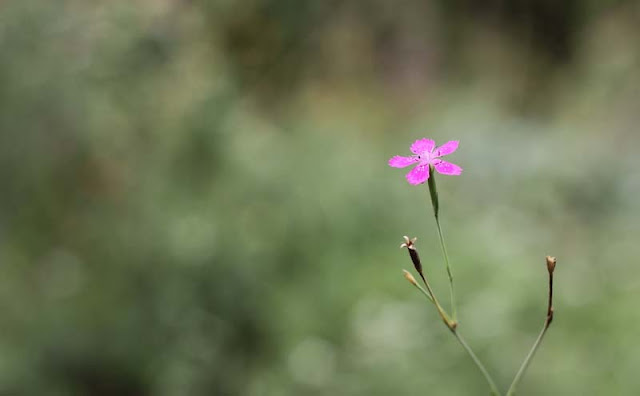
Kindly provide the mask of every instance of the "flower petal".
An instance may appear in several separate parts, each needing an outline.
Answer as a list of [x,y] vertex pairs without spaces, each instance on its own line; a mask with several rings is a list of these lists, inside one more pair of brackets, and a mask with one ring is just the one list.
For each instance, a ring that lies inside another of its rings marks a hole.
[[403,168],[415,163],[418,162],[418,159],[414,157],[410,157],[394,156],[388,162],[389,166],[397,168]]
[[433,140],[424,138],[422,139],[416,140],[411,146],[410,150],[415,154],[421,154],[425,152],[432,152],[435,146],[435,142]]
[[435,169],[440,173],[446,175],[460,175],[462,171],[462,168],[455,164],[440,160],[439,162],[434,165]]
[[425,182],[429,177],[429,165],[418,165],[406,175],[406,178],[409,183],[413,185],[417,185]]
[[459,142],[460,141],[450,141],[446,143],[437,148],[434,153],[436,157],[438,157],[450,154],[454,152],[458,148]]

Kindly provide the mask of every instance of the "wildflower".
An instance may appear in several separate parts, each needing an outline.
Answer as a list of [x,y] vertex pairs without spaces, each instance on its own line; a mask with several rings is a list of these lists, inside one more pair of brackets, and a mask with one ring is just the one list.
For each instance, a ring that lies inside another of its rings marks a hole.
[[418,164],[406,176],[407,181],[414,186],[423,183],[429,179],[430,167],[432,164],[437,172],[447,175],[460,175],[463,169],[455,164],[444,161],[439,157],[453,153],[458,147],[459,141],[449,141],[436,149],[434,140],[424,138],[416,141],[411,145],[410,150],[414,155],[409,157],[397,156],[392,157],[389,161],[389,166],[399,168],[403,168],[414,164]]

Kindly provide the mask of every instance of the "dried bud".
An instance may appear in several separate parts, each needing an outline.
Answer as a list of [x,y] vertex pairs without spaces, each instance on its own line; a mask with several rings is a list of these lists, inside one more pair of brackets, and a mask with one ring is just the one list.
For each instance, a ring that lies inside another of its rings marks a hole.
[[406,247],[408,251],[414,267],[421,277],[426,285],[426,280],[423,271],[420,259],[417,251],[415,247],[415,241],[418,239],[416,238],[409,239],[411,238],[404,236],[405,242],[401,244],[401,248]]
[[405,270],[403,270],[404,277],[412,284],[415,286],[419,286],[418,285],[415,279],[412,274]]
[[556,265],[556,258],[551,256],[546,256],[546,260],[547,266],[549,273],[553,273]]

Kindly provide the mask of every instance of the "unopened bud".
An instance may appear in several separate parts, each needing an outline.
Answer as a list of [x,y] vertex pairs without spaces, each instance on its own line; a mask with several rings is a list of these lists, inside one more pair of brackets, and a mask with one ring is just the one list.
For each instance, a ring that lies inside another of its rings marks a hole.
[[419,286],[418,285],[415,279],[412,274],[405,270],[403,270],[403,274],[406,279],[412,284],[415,286]]
[[556,265],[556,258],[551,256],[546,256],[546,260],[547,266],[549,273],[553,273]]
[[415,269],[420,275],[422,279],[426,282],[421,262],[416,248],[415,247],[415,242],[418,238],[411,238],[403,236],[405,242],[401,244],[400,248],[407,248],[409,254]]

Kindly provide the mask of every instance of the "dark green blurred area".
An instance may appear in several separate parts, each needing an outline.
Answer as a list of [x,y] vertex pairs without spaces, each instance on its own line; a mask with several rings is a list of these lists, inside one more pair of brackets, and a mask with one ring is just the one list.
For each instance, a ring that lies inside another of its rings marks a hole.
[[635,338],[640,330],[639,300],[640,142],[640,3],[628,1],[325,1],[259,0],[102,2],[13,0],[0,4],[0,395],[456,395],[488,394],[484,380],[423,298],[402,279],[401,269],[412,267],[406,253],[397,249],[404,235],[417,236],[421,256],[440,299],[447,301],[446,278],[425,186],[408,186],[401,171],[386,166],[391,155],[406,155],[415,138],[462,141],[450,160],[466,169],[461,177],[438,177],[442,218],[458,290],[460,329],[505,390],[542,325],[546,307],[546,254],[557,255],[555,320],[519,390],[522,395],[640,394],[640,347]]

